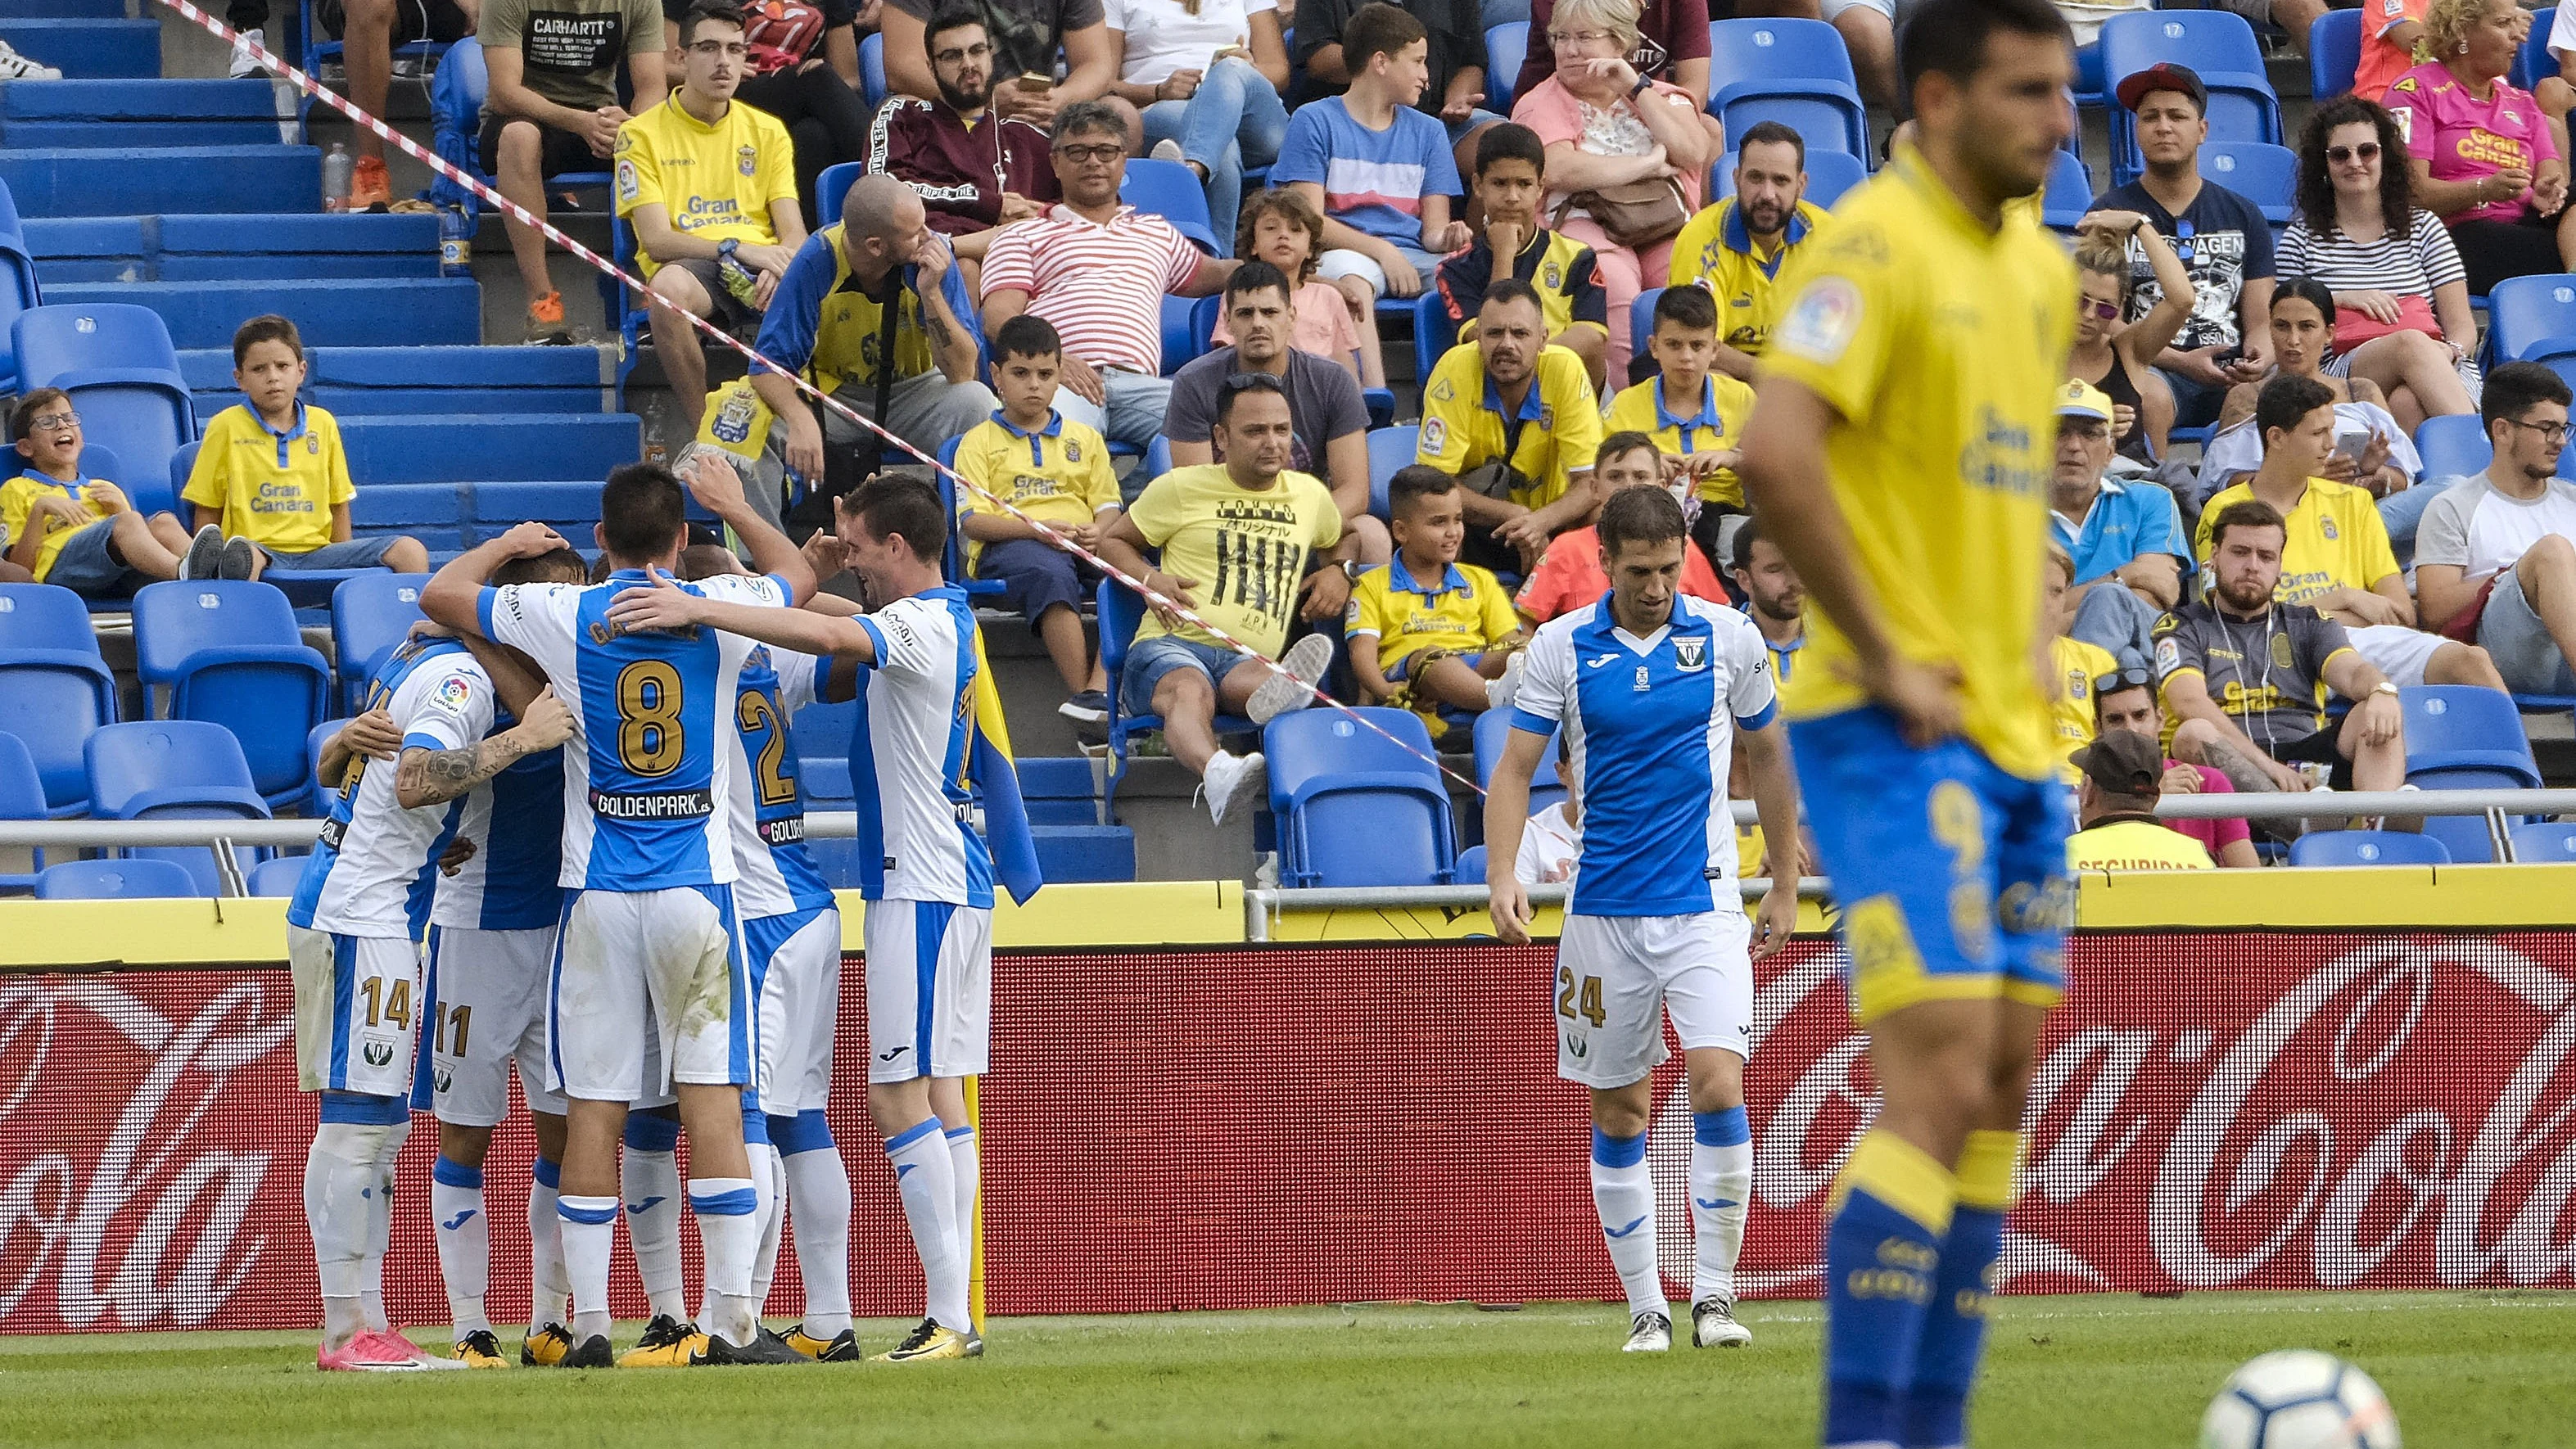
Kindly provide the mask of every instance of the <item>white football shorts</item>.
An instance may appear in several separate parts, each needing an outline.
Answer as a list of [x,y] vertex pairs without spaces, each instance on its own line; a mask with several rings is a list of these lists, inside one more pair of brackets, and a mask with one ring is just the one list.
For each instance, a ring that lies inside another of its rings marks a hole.
[[758,998],[763,1111],[778,1117],[828,1107],[841,979],[841,923],[837,908],[826,908],[751,919],[743,923],[744,944]]
[[992,911],[940,902],[881,900],[869,902],[863,918],[871,1083],[890,1083],[924,1077],[958,1078],[985,1074],[989,1064]]
[[415,1026],[428,1005],[422,990],[419,946],[406,937],[351,937],[288,924],[288,953],[295,1000],[295,1041],[299,1088],[401,1098],[409,1093],[414,1070]]
[[1561,1078],[1604,1089],[1622,1088],[1644,1078],[1669,1055],[1662,1028],[1667,1013],[1684,1050],[1719,1047],[1749,1058],[1753,991],[1749,956],[1750,924],[1741,910],[1639,918],[1567,914],[1560,938],[1554,993]]
[[548,1089],[570,1098],[633,1103],[670,1095],[674,1084],[757,1086],[756,1018],[729,886],[692,886],[633,892],[576,890],[567,903],[549,984]]
[[433,926],[429,933],[426,974],[430,1010],[425,1019],[428,1040],[413,1093],[413,1108],[432,1111],[440,1122],[460,1126],[495,1127],[507,1118],[509,1079],[514,1063],[530,1110],[562,1116],[566,1103],[547,1087],[544,1004],[557,929],[491,930]]

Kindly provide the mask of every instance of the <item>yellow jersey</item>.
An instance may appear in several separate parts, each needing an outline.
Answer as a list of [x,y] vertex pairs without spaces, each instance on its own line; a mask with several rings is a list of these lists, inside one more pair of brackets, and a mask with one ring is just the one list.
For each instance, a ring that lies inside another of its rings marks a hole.
[[2153,821],[2132,819],[2110,821],[2072,833],[2066,842],[2070,870],[2160,870],[2215,869],[2217,865],[2201,842]]
[[[4,533],[12,549],[30,528],[30,511],[37,497],[61,495],[82,506],[94,522],[111,516],[110,511],[89,492],[89,480],[67,485],[31,469],[0,484],[0,533]],[[45,581],[63,545],[81,527],[48,522],[39,526],[45,530],[31,571],[37,582]]]
[[[1964,677],[1964,736],[1999,768],[2024,779],[2044,779],[2056,764],[2048,708],[2032,666],[2039,622],[2055,433],[2053,405],[2073,333],[2074,268],[2062,244],[2022,214],[1988,232],[1909,147],[1885,171],[1849,195],[1800,248],[1780,282],[1790,300],[1763,358],[1766,372],[1809,387],[1839,414],[1826,436],[1827,481],[1852,538],[1853,563],[1870,588],[1897,648],[1910,660],[1953,663]],[[1809,659],[1782,691],[1792,720],[1830,715],[1863,705],[1851,642],[1820,612],[1808,623]]]
[[1346,636],[1370,635],[1378,639],[1378,659],[1381,670],[1424,649],[1437,646],[1455,652],[1475,652],[1503,642],[1521,627],[1509,594],[1490,571],[1476,566],[1451,563],[1436,586],[1425,586],[1399,558],[1366,571],[1354,582],[1345,615]]
[[2050,641],[2054,674],[2051,713],[2055,727],[2059,776],[2070,786],[2076,783],[2080,774],[2070,762],[2074,752],[2096,739],[2097,723],[2094,694],[2098,680],[2119,670],[2115,657],[2095,644],[2060,635]]
[[[2375,583],[2401,573],[2375,500],[2361,487],[2311,477],[2296,507],[2286,514],[2286,538],[2274,600],[2288,604],[2303,603],[2341,586],[2368,592]],[[2203,507],[2195,534],[2194,550],[2205,577],[2214,547],[2214,524],[2226,507],[2255,498],[2249,480],[2233,484],[2213,495]]]
[[[1178,468],[1151,482],[1127,512],[1149,545],[1162,549],[1161,572],[1195,581],[1195,613],[1274,660],[1284,647],[1310,550],[1330,548],[1341,539],[1341,515],[1324,484],[1308,474],[1283,471],[1268,489],[1256,493],[1237,484],[1223,463]],[[1223,643],[1197,625],[1168,626],[1148,612],[1139,630],[1139,639],[1171,634],[1203,643]]]
[[[730,238],[763,246],[779,243],[770,208],[772,201],[797,201],[793,144],[784,125],[768,113],[735,100],[714,123],[701,122],[681,105],[681,90],[675,86],[662,103],[621,125],[613,148],[615,204],[619,217],[630,217],[639,205],[664,205],[672,229],[714,243]],[[636,260],[641,273],[648,277],[660,266],[638,241]]]
[[327,410],[298,402],[296,426],[282,433],[272,429],[247,403],[228,408],[206,426],[190,478],[181,496],[185,502],[219,511],[222,530],[280,554],[305,554],[333,542],[332,510],[349,502],[355,493],[335,419]]
[[[951,466],[964,477],[1035,519],[1052,524],[1088,524],[1102,511],[1120,507],[1121,497],[1105,444],[1094,429],[1050,410],[1047,425],[1032,432],[1017,428],[999,411],[958,437]],[[969,489],[957,489],[956,507],[960,520],[975,513],[1005,515],[1003,507]],[[968,538],[964,542],[966,568],[973,573],[985,545]]]
[[[1668,408],[1662,377],[1652,377],[1619,391],[1610,402],[1605,422],[1606,433],[1635,430],[1652,435],[1659,450],[1671,456],[1742,448],[1745,422],[1756,398],[1753,388],[1742,380],[1713,371],[1705,377],[1695,411],[1677,413]],[[1733,469],[1722,469],[1699,480],[1697,492],[1701,500],[1726,504],[1740,510],[1744,505],[1741,485]]]
[[1477,346],[1463,343],[1444,354],[1425,385],[1416,459],[1455,476],[1506,456],[1530,486],[1514,493],[1514,501],[1534,510],[1554,501],[1566,491],[1571,474],[1591,470],[1603,432],[1599,404],[1582,359],[1566,348],[1550,345],[1540,349],[1532,383],[1516,415],[1507,422],[1498,390],[1486,376]]
[[1703,285],[1717,301],[1719,341],[1750,356],[1763,355],[1777,319],[1780,294],[1776,289],[1785,264],[1828,216],[1825,210],[1803,200],[1791,216],[1778,249],[1764,257],[1739,215],[1737,198],[1729,197],[1698,212],[1674,239],[1669,277],[1670,286]]

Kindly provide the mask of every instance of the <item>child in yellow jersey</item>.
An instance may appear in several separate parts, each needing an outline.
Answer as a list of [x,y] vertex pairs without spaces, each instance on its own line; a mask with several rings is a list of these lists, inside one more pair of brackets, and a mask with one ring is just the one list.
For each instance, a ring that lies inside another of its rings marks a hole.
[[1434,467],[1417,463],[1398,470],[1389,483],[1389,507],[1396,552],[1391,562],[1365,572],[1354,582],[1344,621],[1352,673],[1370,700],[1412,710],[1423,717],[1435,741],[1472,725],[1474,714],[1510,703],[1513,670],[1524,635],[1509,594],[1489,570],[1456,562],[1466,529],[1458,480]]
[[1666,289],[1657,300],[1649,348],[1659,373],[1619,392],[1609,403],[1605,426],[1612,431],[1640,431],[1654,438],[1670,480],[1690,479],[1699,504],[1691,534],[1696,545],[1713,566],[1720,564],[1716,533],[1721,519],[1745,511],[1741,487],[1734,470],[1740,460],[1745,421],[1753,410],[1754,394],[1750,384],[1712,369],[1718,345],[1716,303],[1704,289],[1685,287]]
[[2098,726],[2094,695],[2099,680],[2118,673],[2119,663],[2106,649],[2066,634],[2074,620],[2074,609],[2066,604],[2073,573],[2071,554],[2053,542],[2047,548],[2045,610],[2052,627],[2050,696],[2060,778],[2070,786],[2079,783],[2079,772],[2072,762],[2074,753],[2095,740]]
[[87,476],[80,468],[84,444],[80,420],[65,392],[43,387],[22,397],[11,414],[11,436],[23,464],[21,474],[0,484],[0,531],[8,540],[5,563],[24,573],[0,572],[0,582],[44,582],[66,587],[86,597],[118,597],[148,581],[176,579],[190,543],[187,532],[170,513],[142,514],[112,482]]
[[223,537],[222,576],[256,578],[271,569],[342,570],[381,566],[407,573],[428,571],[428,550],[407,536],[353,537],[349,507],[355,493],[334,416],[297,398],[308,368],[296,325],[282,316],[264,315],[243,323],[234,337],[235,380],[249,400],[222,412],[207,425],[182,501],[193,505],[197,529],[219,525]]
[[1031,524],[1003,509],[998,498],[1090,549],[1122,504],[1104,442],[1092,427],[1062,418],[1051,405],[1060,372],[1062,342],[1052,324],[1025,312],[1005,322],[994,338],[993,382],[1003,408],[950,443],[947,461],[975,487],[959,487],[956,501],[968,575],[1004,583],[1003,604],[1018,608],[1045,645],[1070,697],[1059,712],[1079,723],[1106,724],[1106,677],[1088,644],[1078,608],[1100,581],[1097,569],[1045,539]]

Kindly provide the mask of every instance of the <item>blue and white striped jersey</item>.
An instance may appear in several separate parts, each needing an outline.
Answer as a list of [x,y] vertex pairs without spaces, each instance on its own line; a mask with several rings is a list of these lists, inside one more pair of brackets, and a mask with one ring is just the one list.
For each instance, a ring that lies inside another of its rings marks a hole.
[[753,648],[741,670],[735,710],[736,746],[728,754],[732,794],[731,815],[738,871],[734,892],[739,914],[745,921],[832,906],[835,899],[806,848],[804,811],[798,777],[798,761],[788,720],[817,696],[833,662],[771,645]]
[[[397,802],[394,764],[354,758],[289,908],[288,920],[309,929],[353,937],[421,938],[430,910],[435,863],[444,851],[464,809],[462,800],[407,810]],[[497,707],[492,682],[464,646],[451,640],[413,640],[399,646],[378,668],[366,705],[387,710],[404,733],[403,749],[455,750],[481,740],[491,727]]]
[[1545,736],[1562,726],[1580,774],[1583,809],[1582,848],[1569,912],[1597,916],[1661,916],[1742,908],[1731,888],[1721,898],[1715,887],[1736,879],[1735,832],[1724,796],[1733,730],[1767,725],[1776,712],[1775,688],[1762,635],[1742,613],[1720,603],[1679,596],[1667,625],[1642,640],[1615,625],[1611,596],[1547,622],[1534,635],[1514,705],[1513,728]]
[[[527,930],[552,928],[558,921],[563,895],[559,881],[564,798],[561,748],[523,757],[467,794],[455,835],[477,847],[455,876],[439,876],[430,918],[433,925],[458,929]],[[514,726],[517,721],[505,713],[496,719],[492,734]]]
[[857,716],[850,748],[864,898],[942,902],[988,909],[993,905],[993,866],[987,846],[971,825],[972,794],[968,780],[975,726],[976,626],[971,606],[958,588],[945,586],[894,602],[856,620],[874,640],[877,665],[860,673]]

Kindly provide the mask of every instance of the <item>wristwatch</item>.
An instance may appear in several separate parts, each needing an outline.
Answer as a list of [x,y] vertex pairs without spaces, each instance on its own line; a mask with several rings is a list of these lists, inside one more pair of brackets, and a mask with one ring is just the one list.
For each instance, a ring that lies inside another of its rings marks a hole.
[[719,255],[721,260],[732,262],[737,262],[736,254],[739,247],[739,238],[725,238],[719,242]]
[[1362,570],[1361,564],[1356,560],[1342,560],[1339,566],[1346,580],[1355,583]]
[[2398,698],[2402,695],[2399,687],[2390,681],[2384,679],[2370,692],[2374,695],[2383,695],[2393,698]]
[[1650,77],[1640,73],[1629,94],[1632,98],[1642,94],[1651,89],[1653,83]]

